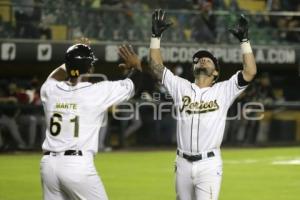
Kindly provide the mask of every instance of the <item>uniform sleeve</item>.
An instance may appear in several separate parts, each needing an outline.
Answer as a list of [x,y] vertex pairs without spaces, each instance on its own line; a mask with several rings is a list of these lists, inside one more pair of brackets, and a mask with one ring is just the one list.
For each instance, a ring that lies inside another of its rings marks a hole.
[[238,74],[242,72],[240,71],[237,72],[237,73],[233,75],[230,79],[224,82],[224,89],[226,96],[227,100],[228,99],[230,103],[230,106],[234,100],[246,89],[248,85],[244,85],[240,86],[238,82]]
[[107,108],[115,104],[117,104],[123,101],[129,100],[130,98],[134,96],[134,85],[131,79],[127,78],[126,79],[117,81],[105,81],[100,83],[99,86],[100,86],[99,91],[101,96],[103,95],[104,97],[101,102],[103,106]]
[[169,69],[165,68],[163,74],[162,80],[162,84],[166,87],[168,91],[174,100],[176,102],[181,101],[180,97],[180,93],[182,93],[182,89],[183,91],[185,87],[190,84],[188,81],[180,77],[174,75]]
[[58,81],[52,78],[48,78],[43,84],[40,91],[41,101],[44,102],[46,101],[47,97],[47,95],[51,89],[53,85],[55,85]]

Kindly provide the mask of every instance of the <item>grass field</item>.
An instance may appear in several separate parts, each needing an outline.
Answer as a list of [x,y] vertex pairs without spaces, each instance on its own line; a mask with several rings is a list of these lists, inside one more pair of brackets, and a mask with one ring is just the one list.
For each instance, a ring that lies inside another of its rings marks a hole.
[[[224,162],[224,172],[222,188],[219,200],[300,200],[300,148],[265,148],[263,149],[224,149],[222,154]],[[173,171],[174,165],[175,151],[140,151],[138,152],[116,152],[100,154],[96,157],[96,165],[104,183],[108,194],[111,200],[175,200],[174,181]],[[39,172],[39,166],[40,154],[28,154],[20,153],[18,154],[4,154],[0,155],[0,200],[41,200],[41,192]]]

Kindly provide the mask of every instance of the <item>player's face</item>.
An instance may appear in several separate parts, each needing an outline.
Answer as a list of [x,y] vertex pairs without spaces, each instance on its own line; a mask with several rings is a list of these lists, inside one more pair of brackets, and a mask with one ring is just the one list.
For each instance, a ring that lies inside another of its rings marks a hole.
[[194,64],[193,69],[194,76],[204,75],[208,76],[212,76],[214,74],[215,70],[215,66],[212,60],[213,59],[211,59],[207,57],[203,57],[199,59],[198,63]]

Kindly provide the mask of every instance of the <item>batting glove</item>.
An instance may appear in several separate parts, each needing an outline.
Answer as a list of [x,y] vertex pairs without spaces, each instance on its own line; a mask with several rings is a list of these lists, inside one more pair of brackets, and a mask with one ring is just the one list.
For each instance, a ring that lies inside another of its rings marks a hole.
[[170,22],[166,22],[165,17],[165,13],[164,11],[160,9],[157,9],[153,12],[152,17],[152,37],[161,37],[162,33],[168,28],[173,24]]
[[249,41],[248,34],[248,21],[243,14],[241,14],[237,24],[236,24],[234,28],[229,29],[229,32],[233,34],[236,38],[238,38],[240,42],[245,42]]

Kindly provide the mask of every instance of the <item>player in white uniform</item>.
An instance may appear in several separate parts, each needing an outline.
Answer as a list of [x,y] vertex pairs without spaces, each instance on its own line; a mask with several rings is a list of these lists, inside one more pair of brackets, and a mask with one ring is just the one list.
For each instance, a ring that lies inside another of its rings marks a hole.
[[104,81],[97,83],[91,83],[85,78],[79,79],[80,75],[93,72],[93,65],[96,59],[90,47],[84,44],[77,44],[72,46],[67,50],[65,58],[65,64],[53,71],[43,85],[41,89],[41,98],[43,103],[47,124],[46,137],[42,147],[44,154],[41,160],[41,172],[43,192],[43,199],[48,200],[70,200],[74,199],[97,200],[107,200],[108,198],[103,185],[98,175],[94,165],[93,160],[98,148],[98,135],[106,109],[112,105],[132,97],[140,78],[139,70],[141,70],[140,61],[137,56],[133,51],[131,47],[123,46],[119,48],[119,54],[126,62],[120,66],[126,68],[132,68],[131,74],[126,79],[118,81]]
[[210,52],[202,50],[195,53],[193,57],[193,72],[195,79],[194,83],[174,75],[171,71],[164,67],[160,52],[160,38],[163,31],[168,28],[171,24],[166,22],[163,10],[157,10],[153,13],[152,20],[152,36],[150,46],[150,68],[153,74],[165,85],[169,92],[173,97],[177,115],[177,146],[178,144],[176,163],[176,187],[177,199],[182,200],[217,200],[221,184],[222,172],[222,161],[220,151],[220,146],[222,141],[224,130],[227,112],[231,104],[240,93],[246,88],[248,84],[254,77],[256,73],[256,64],[248,38],[248,26],[247,21],[242,15],[235,28],[230,30],[241,42],[241,51],[243,59],[243,69],[235,74],[228,80],[216,83],[219,73],[219,65],[217,60]]

